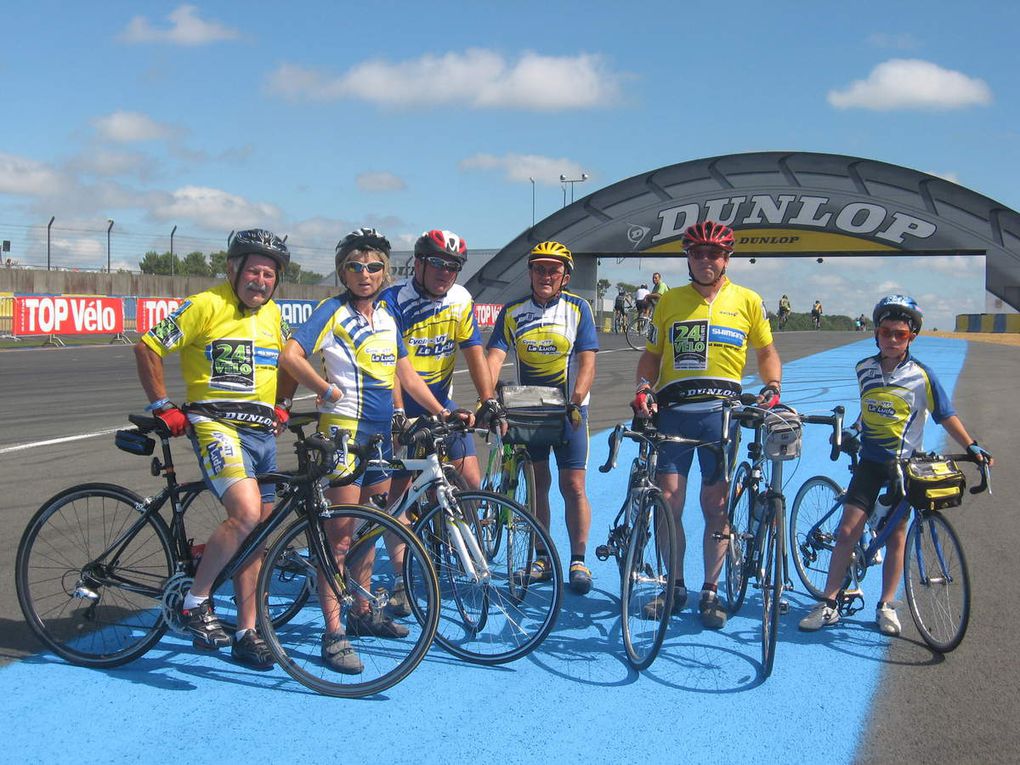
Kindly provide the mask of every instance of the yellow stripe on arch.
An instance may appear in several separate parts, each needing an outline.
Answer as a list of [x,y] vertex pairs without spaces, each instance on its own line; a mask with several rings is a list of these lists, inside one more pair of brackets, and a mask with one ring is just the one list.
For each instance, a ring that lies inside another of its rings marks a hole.
[[[838,233],[812,231],[799,229],[767,228],[735,229],[736,250],[739,254],[758,252],[764,253],[817,252],[897,252],[899,248],[866,239]],[[644,253],[667,252],[677,253],[682,251],[682,240],[678,239],[648,248]]]

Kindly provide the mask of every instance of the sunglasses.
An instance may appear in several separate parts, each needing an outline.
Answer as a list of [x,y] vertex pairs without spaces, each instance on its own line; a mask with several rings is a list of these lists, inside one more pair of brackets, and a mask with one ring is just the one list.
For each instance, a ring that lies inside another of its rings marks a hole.
[[689,250],[687,253],[688,257],[694,260],[717,260],[725,258],[728,254],[726,251],[720,250]]
[[564,274],[564,269],[561,267],[547,267],[539,265],[532,265],[528,267],[541,277],[554,276],[558,276]]
[[880,337],[884,339],[891,339],[899,342],[907,339],[911,334],[909,330],[899,329],[895,329],[884,327],[880,327],[878,331]]
[[371,274],[376,274],[382,271],[386,267],[383,263],[376,261],[371,262],[349,261],[345,264],[345,270],[355,273],[361,273],[367,270]]
[[439,270],[443,270],[449,272],[456,273],[462,271],[462,266],[458,261],[450,260],[437,256],[425,256],[421,258],[428,265]]

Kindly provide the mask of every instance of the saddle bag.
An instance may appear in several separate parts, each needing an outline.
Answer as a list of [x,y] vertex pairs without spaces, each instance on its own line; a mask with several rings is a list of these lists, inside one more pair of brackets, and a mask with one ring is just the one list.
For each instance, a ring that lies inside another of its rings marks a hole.
[[499,398],[508,415],[508,431],[504,440],[509,443],[538,447],[558,446],[566,442],[566,399],[560,388],[539,386],[501,385],[499,389]]
[[918,455],[909,459],[906,465],[906,485],[907,497],[912,505],[921,510],[939,510],[960,505],[966,484],[964,474],[952,460],[948,460],[936,455]]
[[765,429],[763,446],[765,455],[768,459],[784,461],[796,459],[801,455],[802,443],[802,424],[798,414],[795,410],[784,405],[779,405],[765,413]]

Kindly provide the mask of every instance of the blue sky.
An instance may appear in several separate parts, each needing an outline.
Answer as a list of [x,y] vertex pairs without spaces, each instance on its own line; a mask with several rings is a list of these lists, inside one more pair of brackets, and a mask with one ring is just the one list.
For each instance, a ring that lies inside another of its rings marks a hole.
[[[533,176],[537,217],[545,217],[563,204],[559,174],[591,176],[575,189],[577,197],[641,172],[700,157],[757,150],[804,150],[864,156],[944,176],[1017,210],[1020,200],[1013,173],[1020,150],[1015,43],[1020,11],[1013,3],[954,4],[925,2],[791,3],[442,3],[125,3],[15,2],[5,2],[5,40],[0,50],[0,231],[24,264],[45,264],[45,225],[54,216],[53,263],[81,267],[105,267],[107,219],[115,220],[111,243],[113,266],[132,267],[147,248],[168,249],[170,229],[176,224],[175,251],[218,249],[231,229],[260,224],[288,235],[300,263],[315,270],[328,271],[334,241],[356,225],[376,225],[405,247],[426,227],[452,228],[476,248],[499,248],[531,223]],[[904,288],[940,299],[939,311],[983,310],[983,269],[971,260],[934,269],[874,264],[854,270],[832,263],[799,276],[760,267],[746,278],[772,303],[791,281],[796,304],[820,297],[834,310],[865,310],[882,284],[902,279]],[[850,282],[863,293],[850,299]]]

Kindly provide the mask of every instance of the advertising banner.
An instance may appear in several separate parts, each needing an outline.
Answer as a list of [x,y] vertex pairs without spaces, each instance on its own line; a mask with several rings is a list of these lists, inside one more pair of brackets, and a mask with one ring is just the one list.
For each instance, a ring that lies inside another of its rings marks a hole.
[[177,298],[137,298],[136,323],[135,331],[140,334],[144,334],[171,313],[177,310],[184,300]]
[[490,328],[494,326],[497,317],[503,306],[499,304],[474,303],[475,318],[480,328]]
[[14,298],[13,334],[17,336],[44,335],[121,334],[124,329],[124,316],[123,301],[119,298],[91,296],[81,297],[59,296],[23,296]]
[[280,308],[284,320],[289,324],[291,328],[296,328],[302,325],[310,316],[319,301],[313,300],[285,299],[275,300]]

